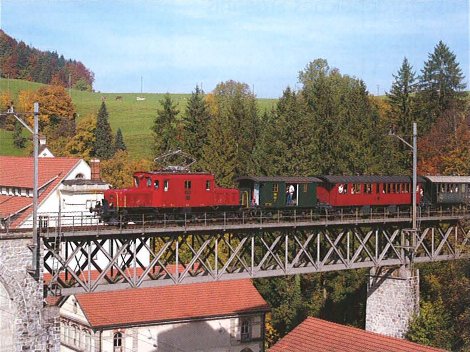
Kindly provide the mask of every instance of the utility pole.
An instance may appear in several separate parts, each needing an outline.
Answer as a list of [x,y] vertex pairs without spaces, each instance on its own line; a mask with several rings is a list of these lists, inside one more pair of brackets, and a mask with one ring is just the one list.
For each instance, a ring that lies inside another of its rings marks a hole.
[[417,125],[415,121],[413,124],[413,144],[412,148],[413,152],[413,195],[412,202],[413,200],[413,207],[412,222],[413,230],[417,231],[417,207],[416,203],[417,181]]
[[34,125],[33,134],[34,156],[34,160],[33,201],[33,254],[32,269],[31,271],[33,276],[36,280],[39,279],[40,257],[40,239],[38,231],[37,215],[38,209],[38,142],[38,131],[39,127],[38,125],[39,105],[36,101],[34,104]]
[[411,235],[411,246],[408,239],[402,238],[403,244],[402,242],[403,250],[407,249],[411,251],[410,262],[410,268],[413,264],[414,251],[416,246],[416,240],[419,229],[417,223],[417,157],[417,123],[413,121],[412,129],[413,127],[413,139],[411,144],[405,140],[400,136],[397,135],[392,131],[388,134],[397,138],[407,146],[412,149],[413,166],[412,175],[412,229],[404,230],[404,234],[408,234]]
[[12,114],[27,130],[33,134],[33,151],[34,155],[33,168],[33,226],[32,238],[33,242],[31,247],[32,253],[32,264],[28,271],[37,281],[40,277],[40,253],[41,245],[38,227],[38,172],[39,126],[39,103],[35,102],[34,105],[34,119],[33,130],[18,116],[25,113],[16,113],[12,107],[4,115]]

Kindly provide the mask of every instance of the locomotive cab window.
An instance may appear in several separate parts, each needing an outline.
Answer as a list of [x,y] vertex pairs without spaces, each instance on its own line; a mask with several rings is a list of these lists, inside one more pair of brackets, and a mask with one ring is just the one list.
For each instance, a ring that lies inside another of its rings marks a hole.
[[134,177],[134,183],[135,187],[139,187],[140,181],[141,180],[137,177]]
[[167,192],[169,188],[169,180],[164,180],[164,191]]
[[154,189],[157,190],[159,189],[159,180],[155,180],[154,183]]

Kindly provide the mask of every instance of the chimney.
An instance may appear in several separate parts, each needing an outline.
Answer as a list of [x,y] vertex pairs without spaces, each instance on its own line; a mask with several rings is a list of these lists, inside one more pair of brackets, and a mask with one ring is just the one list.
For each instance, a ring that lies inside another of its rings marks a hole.
[[100,160],[95,158],[90,160],[91,172],[91,180],[99,181],[101,180],[100,175]]

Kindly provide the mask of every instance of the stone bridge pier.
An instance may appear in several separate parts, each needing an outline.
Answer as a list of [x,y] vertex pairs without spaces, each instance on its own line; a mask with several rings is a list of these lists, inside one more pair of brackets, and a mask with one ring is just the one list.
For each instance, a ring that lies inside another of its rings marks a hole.
[[11,234],[9,237],[0,236],[0,352],[22,351],[60,351],[60,325],[58,308],[54,306],[50,307],[46,306],[43,294],[43,280],[36,281],[26,270],[32,264],[31,238],[16,238]]
[[408,330],[410,319],[419,312],[419,272],[417,269],[413,270],[404,267],[397,268],[373,268],[370,273],[367,292],[366,313],[366,330],[382,334],[399,338],[404,338]]

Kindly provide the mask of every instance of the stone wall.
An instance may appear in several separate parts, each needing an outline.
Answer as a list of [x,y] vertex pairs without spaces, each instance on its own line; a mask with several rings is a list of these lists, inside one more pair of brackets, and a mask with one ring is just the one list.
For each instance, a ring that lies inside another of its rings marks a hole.
[[[9,238],[0,237],[0,283],[3,293],[0,297],[0,306],[3,310],[2,318],[8,319],[8,324],[2,324],[3,328],[0,332],[0,339],[6,343],[0,344],[0,352],[7,351],[59,351],[60,345],[60,334],[58,309],[54,307],[45,307],[43,296],[43,280],[36,281],[27,271],[32,262],[32,252],[30,248],[32,242],[30,238],[13,238],[11,234]],[[9,341],[13,341],[13,345]]]
[[419,273],[416,269],[413,273],[408,269],[403,268],[397,269],[387,269],[382,268],[371,270],[368,287],[366,309],[366,330],[386,335],[400,338],[404,338],[409,326],[409,322],[412,317],[419,312]]

